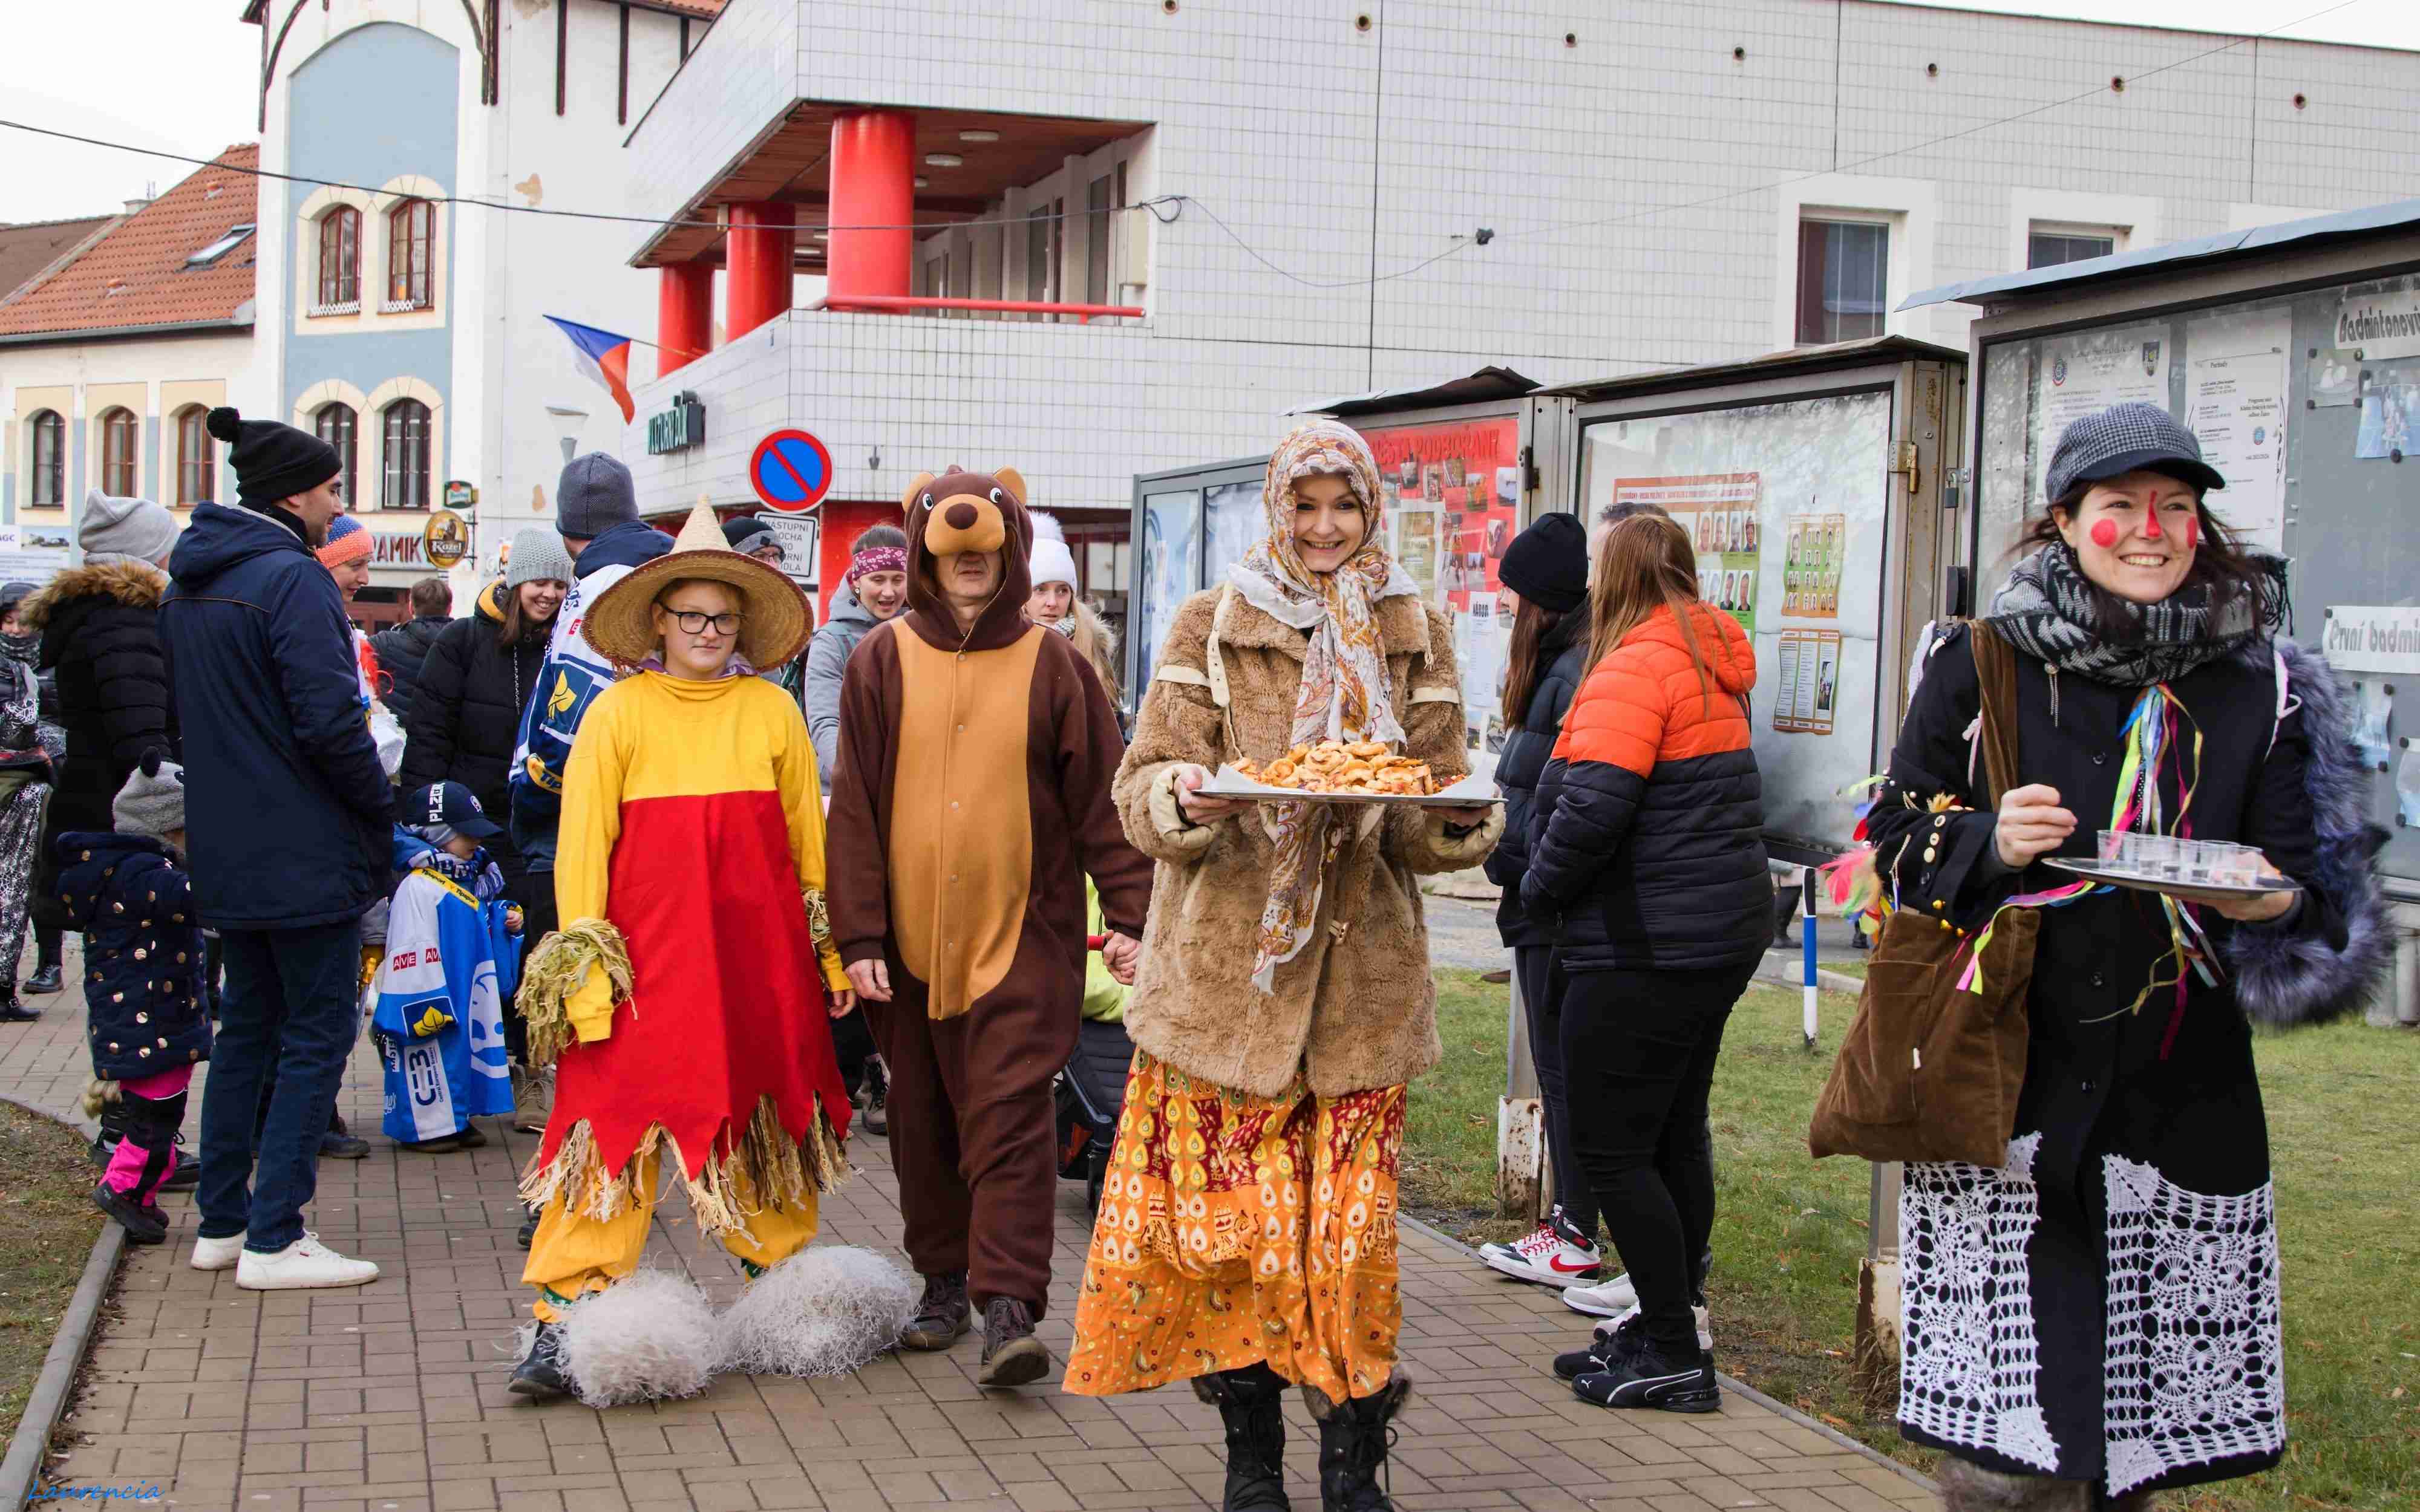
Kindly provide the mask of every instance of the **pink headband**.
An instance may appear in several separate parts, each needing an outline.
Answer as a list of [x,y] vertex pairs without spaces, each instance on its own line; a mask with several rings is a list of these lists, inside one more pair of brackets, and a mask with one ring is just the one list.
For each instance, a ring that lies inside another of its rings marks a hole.
[[860,551],[852,557],[851,564],[845,576],[845,581],[852,589],[862,577],[873,573],[889,571],[905,572],[907,567],[907,556],[903,548],[877,547]]

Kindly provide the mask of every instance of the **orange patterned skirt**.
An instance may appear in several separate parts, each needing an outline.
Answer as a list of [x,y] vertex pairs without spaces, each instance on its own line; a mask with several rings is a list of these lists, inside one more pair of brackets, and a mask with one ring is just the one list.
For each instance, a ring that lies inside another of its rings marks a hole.
[[1407,1089],[1400,1085],[1329,1099],[1313,1096],[1301,1078],[1273,1100],[1190,1077],[1137,1051],[1080,1293],[1064,1389],[1077,1395],[1113,1396],[1264,1361],[1281,1377],[1340,1399],[1374,1394],[1391,1378],[1401,1318],[1396,1249],[1397,1180]]

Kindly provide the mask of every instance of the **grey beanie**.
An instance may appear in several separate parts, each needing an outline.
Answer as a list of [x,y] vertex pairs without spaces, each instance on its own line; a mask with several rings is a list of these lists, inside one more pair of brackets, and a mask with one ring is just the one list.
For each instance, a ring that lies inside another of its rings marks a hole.
[[78,527],[78,542],[85,554],[85,564],[97,565],[122,560],[154,563],[175,545],[179,528],[170,510],[147,499],[110,497],[95,486],[87,492]]
[[159,748],[148,748],[113,802],[114,827],[120,832],[158,839],[185,826],[185,788],[181,766],[165,759]]
[[567,584],[574,580],[574,565],[559,533],[541,527],[529,527],[516,532],[511,538],[504,579],[508,591],[528,582],[551,579]]
[[592,540],[615,525],[639,519],[632,474],[617,458],[603,453],[591,453],[575,457],[564,468],[559,480],[557,501],[557,531],[566,537]]

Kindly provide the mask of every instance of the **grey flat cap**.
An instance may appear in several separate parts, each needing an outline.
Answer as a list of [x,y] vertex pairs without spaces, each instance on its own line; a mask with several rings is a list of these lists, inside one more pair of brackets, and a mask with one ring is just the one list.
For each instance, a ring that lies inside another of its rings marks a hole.
[[2059,437],[2051,457],[2046,479],[2047,502],[2060,501],[2085,486],[2137,471],[2159,472],[2206,490],[2225,489],[2226,478],[2204,460],[2196,435],[2159,406],[2138,401],[2119,404],[2072,421]]

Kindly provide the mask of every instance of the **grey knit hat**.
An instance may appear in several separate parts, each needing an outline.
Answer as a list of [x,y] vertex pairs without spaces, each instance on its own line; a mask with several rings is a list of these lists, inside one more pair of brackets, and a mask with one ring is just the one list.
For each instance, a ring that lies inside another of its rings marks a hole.
[[96,487],[88,491],[78,524],[78,540],[89,566],[128,560],[154,563],[175,545],[179,528],[170,510],[147,499],[110,497]]
[[511,538],[504,582],[508,591],[528,582],[551,579],[567,584],[574,580],[574,565],[559,533],[541,527],[529,527],[516,532]]
[[158,839],[185,827],[185,788],[181,766],[167,760],[158,747],[147,748],[113,802],[113,820],[116,831]]
[[560,474],[557,497],[557,529],[562,535],[577,539],[592,539],[617,524],[635,521],[639,518],[632,474],[617,458],[602,453],[590,453],[572,458]]

